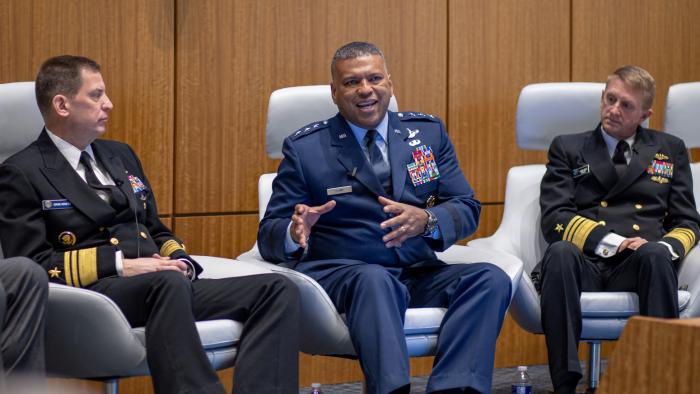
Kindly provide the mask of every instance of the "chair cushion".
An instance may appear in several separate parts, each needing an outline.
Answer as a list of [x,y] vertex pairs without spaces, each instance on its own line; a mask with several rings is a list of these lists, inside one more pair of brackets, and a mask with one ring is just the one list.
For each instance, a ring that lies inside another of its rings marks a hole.
[[700,122],[700,94],[700,82],[694,82],[690,83],[683,83],[674,85],[669,88],[666,104],[664,119],[664,131],[682,138],[688,148],[700,147],[700,134],[697,129]]
[[[232,347],[238,344],[243,327],[241,323],[232,320],[224,319],[201,321],[196,322],[197,329],[203,346],[205,350],[219,349],[221,348]],[[145,345],[145,327],[139,327],[132,330],[136,337]]]
[[436,333],[439,331],[440,325],[447,309],[443,308],[409,308],[406,313],[404,325],[404,331],[406,335],[427,334]]
[[[627,318],[633,315],[639,314],[638,297],[635,293],[627,292],[583,292],[581,298],[582,315],[584,319],[591,318]],[[679,305],[679,311],[683,311],[688,306],[691,296],[688,291],[678,291]]]

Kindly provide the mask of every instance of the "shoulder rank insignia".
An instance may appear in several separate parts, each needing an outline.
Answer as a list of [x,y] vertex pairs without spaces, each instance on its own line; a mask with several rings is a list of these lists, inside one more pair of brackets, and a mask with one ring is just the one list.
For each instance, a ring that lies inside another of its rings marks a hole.
[[295,131],[291,134],[292,139],[296,139],[312,133],[319,130],[327,128],[329,123],[326,119],[326,121],[319,121],[311,123]]
[[[433,115],[419,112],[398,112],[397,115],[401,121],[420,120],[425,120],[435,122],[440,122],[439,118]],[[413,137],[408,137],[411,138]]]

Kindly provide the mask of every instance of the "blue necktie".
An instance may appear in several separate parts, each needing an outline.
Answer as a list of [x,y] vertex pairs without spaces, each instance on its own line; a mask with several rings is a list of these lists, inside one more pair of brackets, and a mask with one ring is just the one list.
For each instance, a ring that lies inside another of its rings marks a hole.
[[390,168],[388,164],[384,159],[381,151],[376,143],[376,138],[378,134],[376,130],[368,130],[364,138],[364,143],[367,149],[369,160],[375,174],[378,178],[384,189],[388,195],[392,195],[392,190],[390,172]]

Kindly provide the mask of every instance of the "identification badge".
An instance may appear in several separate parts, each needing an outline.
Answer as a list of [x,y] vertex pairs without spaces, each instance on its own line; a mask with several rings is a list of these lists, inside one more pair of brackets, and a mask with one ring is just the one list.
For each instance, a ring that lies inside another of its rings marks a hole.
[[433,153],[432,148],[425,145],[423,145],[416,148],[412,154],[414,162],[406,165],[414,187],[439,179],[440,175]]
[[146,190],[146,188],[142,181],[137,177],[133,175],[129,175],[128,178],[131,186],[134,192],[134,193],[138,193],[142,191]]
[[575,169],[572,172],[573,179],[587,174],[590,172],[590,166],[587,164],[583,166]]
[[57,200],[42,200],[42,210],[51,210],[70,209],[74,207],[69,200],[65,199],[61,199]]
[[345,186],[330,188],[327,189],[327,195],[330,196],[344,194],[351,193],[352,191],[352,186],[348,185],[349,186]]

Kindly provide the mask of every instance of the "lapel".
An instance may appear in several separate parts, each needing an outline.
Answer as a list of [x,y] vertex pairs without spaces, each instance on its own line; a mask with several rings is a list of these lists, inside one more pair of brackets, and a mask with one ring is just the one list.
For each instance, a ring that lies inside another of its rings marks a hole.
[[658,151],[658,147],[654,140],[651,136],[649,131],[641,127],[638,127],[634,145],[632,149],[633,154],[627,170],[606,197],[611,198],[628,188],[632,184],[642,175],[651,161],[654,155]]
[[340,163],[345,167],[349,174],[355,178],[376,195],[387,196],[383,188],[368,162],[352,131],[344,118],[338,113],[335,117],[330,119],[329,129],[331,138],[331,146],[337,148],[337,157]]
[[58,192],[69,200],[74,207],[82,212],[101,226],[106,226],[114,219],[116,212],[110,205],[105,203],[85,182],[70,165],[51,140],[44,129],[37,140],[37,144],[43,160],[44,166],[40,169],[49,182],[56,188]]
[[100,162],[110,175],[117,186],[123,193],[127,200],[131,211],[135,211],[135,198],[133,198],[134,193],[130,183],[127,178],[127,172],[122,160],[111,151],[101,144],[99,140],[95,140],[92,145],[93,149]]
[[[408,170],[406,164],[413,162],[412,153],[413,148],[408,143],[409,133],[408,128],[403,128],[395,112],[389,112],[389,121],[387,133],[391,171],[393,196],[393,201],[399,201],[403,192],[406,188],[404,186]],[[417,134],[416,138],[422,137]]]
[[608,152],[607,147],[601,133],[602,133],[600,126],[588,135],[582,153],[585,163],[589,165],[591,171],[601,184],[608,190],[612,189],[617,182],[617,176]]

